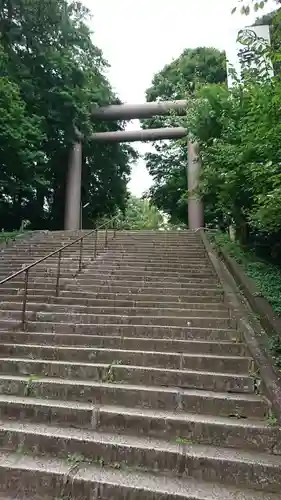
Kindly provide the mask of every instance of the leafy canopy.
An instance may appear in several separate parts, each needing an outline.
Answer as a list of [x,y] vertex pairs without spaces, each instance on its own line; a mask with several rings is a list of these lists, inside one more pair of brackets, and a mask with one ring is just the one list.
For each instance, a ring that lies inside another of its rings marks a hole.
[[[225,82],[226,78],[226,66],[224,53],[212,48],[199,47],[195,49],[187,49],[176,59],[166,66],[154,76],[151,87],[146,92],[148,101],[156,100],[187,99],[190,107],[198,89],[201,85]],[[148,194],[152,201],[160,209],[169,215],[172,223],[187,223],[187,183],[186,179],[187,157],[187,145],[185,140],[177,142],[167,141],[155,144],[155,153],[146,154],[147,167],[154,180],[154,183]],[[142,121],[142,127],[159,127],[185,125],[187,121],[172,114],[166,117],[160,117]]]
[[[1,72],[0,89],[0,226],[10,230],[20,227],[22,219],[30,220],[32,228],[59,228],[63,226],[65,186],[69,150],[75,137],[74,131],[76,126],[87,137],[94,131],[122,129],[123,123],[92,123],[90,115],[91,107],[118,102],[106,77],[107,64],[100,49],[94,44],[94,35],[88,28],[89,11],[77,0],[2,0],[0,4],[0,68]],[[104,214],[114,213],[118,207],[124,208],[127,195],[126,185],[130,174],[130,164],[136,155],[130,146],[86,143],[84,148],[83,167],[83,203],[89,203],[84,219],[87,225],[92,220]]]

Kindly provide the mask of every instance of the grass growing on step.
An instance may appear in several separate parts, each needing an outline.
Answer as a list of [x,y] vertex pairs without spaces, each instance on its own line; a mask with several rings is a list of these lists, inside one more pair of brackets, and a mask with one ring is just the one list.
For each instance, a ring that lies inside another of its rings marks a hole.
[[108,366],[107,373],[106,372],[104,379],[103,377],[103,382],[109,383],[113,383],[116,381],[115,366],[118,365],[122,365],[122,360],[113,360],[111,364]]
[[281,372],[281,340],[279,336],[277,334],[269,339],[269,347],[272,354],[275,360],[276,365],[279,369]]
[[71,467],[79,465],[86,462],[90,462],[82,455],[78,454],[68,454],[67,458],[67,462]]
[[191,440],[186,438],[178,437],[177,437],[175,441],[177,443],[175,444],[184,445],[191,445],[195,443]]
[[80,466],[87,465],[96,465],[102,468],[106,466],[106,467],[116,469],[122,469],[126,470],[128,467],[125,462],[117,462],[107,463],[104,458],[100,456],[91,458],[86,457],[81,454],[68,454],[66,460],[67,463],[70,467],[68,474],[72,473],[75,469],[75,472]]
[[271,412],[268,417],[267,419],[268,423],[269,426],[273,426],[273,427],[277,425],[278,424],[278,420],[274,413]]
[[15,231],[11,232],[0,232],[0,244],[7,243],[11,240],[15,240],[21,233],[22,235],[22,233],[18,231]]
[[34,382],[40,379],[40,376],[35,375],[31,375],[27,381],[24,388],[24,396],[27,397],[31,397],[33,394],[34,386]]
[[[247,251],[242,249],[237,242],[230,241],[228,235],[219,232],[218,234],[212,237],[213,242],[219,247],[223,249],[229,255],[242,267],[246,275],[254,281],[257,289],[256,296],[265,298],[270,304],[274,312],[281,317],[281,271],[280,267],[269,263],[261,259],[251,250]],[[269,338],[269,343],[268,347],[278,369],[281,370],[281,340],[279,336]]]

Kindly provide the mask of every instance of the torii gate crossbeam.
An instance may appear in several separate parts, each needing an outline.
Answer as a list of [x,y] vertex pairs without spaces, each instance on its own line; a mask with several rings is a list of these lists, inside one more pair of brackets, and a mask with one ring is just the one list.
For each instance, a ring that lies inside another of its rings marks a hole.
[[[184,115],[186,112],[187,101],[181,100],[176,101],[150,102],[134,105],[129,104],[111,105],[106,107],[96,108],[92,109],[92,118],[96,120],[128,120],[136,118],[149,118],[154,116],[171,114]],[[76,230],[80,228],[81,214],[81,190],[82,168],[82,137],[78,137],[78,141],[74,144],[70,157],[66,187],[65,226],[65,230]],[[170,127],[172,128],[150,129],[131,131],[102,132],[91,135],[91,139],[95,141],[117,142],[150,141],[169,139],[176,139],[183,138],[188,136],[188,131],[182,127]],[[204,223],[203,210],[202,202],[194,192],[199,182],[201,164],[198,153],[194,144],[189,141],[188,146],[188,162],[187,173],[189,197],[188,202],[188,211],[189,229],[196,229],[202,227]]]

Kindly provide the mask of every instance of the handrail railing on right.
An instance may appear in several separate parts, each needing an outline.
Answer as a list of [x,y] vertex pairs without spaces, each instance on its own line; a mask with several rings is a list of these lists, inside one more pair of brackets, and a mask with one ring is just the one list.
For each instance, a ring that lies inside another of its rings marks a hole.
[[118,215],[98,227],[92,230],[73,241],[48,254],[42,258],[25,267],[9,276],[0,282],[0,286],[3,285],[24,274],[24,286],[22,310],[22,315],[21,324],[23,329],[25,329],[26,323],[26,317],[27,301],[30,270],[53,256],[58,255],[57,273],[56,278],[55,293],[56,297],[59,297],[60,289],[61,267],[62,255],[64,250],[80,242],[79,249],[78,272],[81,272],[83,267],[83,250],[84,240],[95,233],[93,253],[93,259],[97,258],[98,244],[98,231],[105,229],[105,237],[104,244],[105,248],[108,248],[108,226],[113,225],[113,238],[115,238],[117,229],[116,222]]

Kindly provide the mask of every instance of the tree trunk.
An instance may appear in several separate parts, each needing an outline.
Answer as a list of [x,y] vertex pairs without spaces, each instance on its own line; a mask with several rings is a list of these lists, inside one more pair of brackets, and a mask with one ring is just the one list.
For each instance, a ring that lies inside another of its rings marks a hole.
[[236,220],[235,227],[235,231],[236,239],[242,247],[246,247],[248,242],[249,234],[249,227],[247,222],[245,218],[243,217],[239,217],[239,221]]

